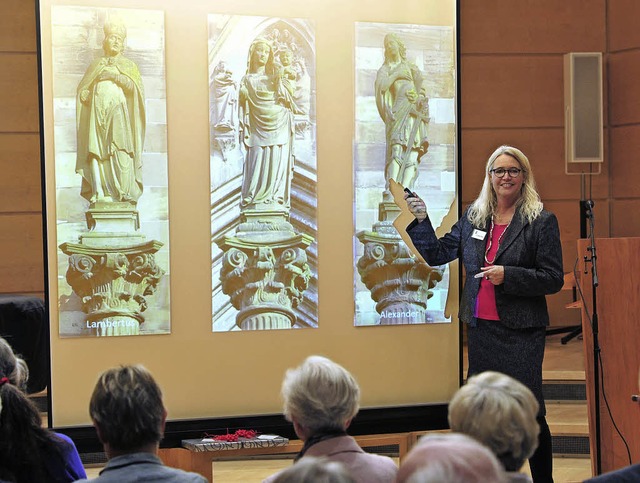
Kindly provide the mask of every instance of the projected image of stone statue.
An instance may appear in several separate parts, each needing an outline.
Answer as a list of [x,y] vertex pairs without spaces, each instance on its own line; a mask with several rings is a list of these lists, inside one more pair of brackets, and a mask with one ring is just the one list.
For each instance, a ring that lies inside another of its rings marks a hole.
[[121,21],[109,20],[104,25],[103,55],[92,62],[79,84],[77,106],[78,138],[76,172],[82,176],[81,195],[91,203],[98,201],[110,201],[137,202],[143,190],[142,177],[142,150],[145,136],[146,116],[143,84],[138,65],[123,54],[126,37],[126,27]]
[[427,128],[429,121],[429,105],[423,85],[423,74],[415,64],[406,59],[406,45],[396,33],[388,33],[384,39],[384,62],[378,71],[375,82],[376,107],[385,125],[386,150],[385,161],[385,193],[389,192],[389,182],[393,180],[408,188],[412,188],[418,176],[418,166],[429,145],[427,138]]
[[423,261],[417,259],[403,240],[394,223],[401,211],[394,198],[393,188],[418,190],[440,218],[433,223],[437,225],[452,207],[455,199],[455,99],[454,40],[452,27],[363,23],[357,23],[356,28],[356,126],[354,173],[356,187],[355,214],[356,234],[355,247],[357,275],[355,288],[356,306],[355,325],[377,325],[449,322],[450,318],[444,314],[448,291],[448,267],[430,267]]
[[275,63],[273,47],[267,39],[258,38],[250,45],[248,69],[240,84],[240,135],[246,151],[240,204],[243,211],[265,212],[276,211],[288,212],[290,208],[290,193],[294,159],[294,108],[293,89],[283,69],[279,72]]
[[211,124],[213,129],[220,133],[231,132],[237,128],[238,104],[237,84],[233,78],[233,72],[229,70],[224,61],[219,61],[215,67],[213,72],[212,87],[212,97]]
[[[309,66],[315,66],[313,31],[308,20],[212,15],[209,19],[210,53],[210,74],[211,150],[213,331],[299,328],[317,326],[316,204],[315,195],[316,171],[313,77],[309,75]],[[237,100],[237,122],[219,123],[222,93],[227,90],[219,85],[223,64],[225,84]]]
[[169,265],[167,201],[166,111],[164,81],[164,18],[162,12],[57,6],[52,9],[54,104],[58,246],[65,257],[59,257],[59,278],[60,332],[61,336],[105,336],[170,333],[168,269]]

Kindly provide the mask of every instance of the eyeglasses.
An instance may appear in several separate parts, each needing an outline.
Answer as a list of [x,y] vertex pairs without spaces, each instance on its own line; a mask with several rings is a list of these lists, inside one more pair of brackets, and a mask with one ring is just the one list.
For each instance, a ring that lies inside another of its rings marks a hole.
[[523,170],[519,168],[507,168],[509,169],[501,168],[495,168],[490,170],[490,173],[492,173],[499,178],[502,178],[508,172],[510,176],[510,177],[514,178],[519,176],[519,175]]

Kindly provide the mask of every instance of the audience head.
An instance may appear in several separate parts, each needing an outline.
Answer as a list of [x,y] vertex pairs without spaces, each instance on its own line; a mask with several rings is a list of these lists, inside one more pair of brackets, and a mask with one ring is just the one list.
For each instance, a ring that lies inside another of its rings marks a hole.
[[25,391],[29,375],[27,364],[24,360],[15,355],[12,348],[5,339],[0,338],[0,378],[6,377],[11,384],[23,391]]
[[14,353],[12,348],[5,339],[0,338],[0,433],[22,431],[27,431],[32,427],[40,428],[41,422],[38,410],[23,392],[26,388],[29,374],[26,363]]
[[148,450],[157,446],[163,436],[166,413],[163,403],[161,390],[149,371],[141,365],[130,365],[109,369],[101,374],[94,389],[90,402],[90,414],[102,442],[114,453],[129,453]]
[[24,392],[28,378],[28,372],[26,364],[22,359],[15,355],[12,348],[4,339],[0,338],[0,478],[5,478],[11,481],[46,481],[46,476],[41,455],[42,449],[51,447],[52,436],[41,425],[41,416],[37,408]]
[[294,427],[300,438],[306,440],[310,436],[320,432],[345,430],[349,425],[353,417],[357,414],[359,407],[360,389],[355,379],[348,371],[338,364],[324,357],[318,356],[310,356],[297,368],[288,370],[285,375],[282,387],[282,395],[284,402],[284,414],[286,418],[294,423]]
[[508,376],[497,372],[488,371],[472,377],[456,392],[449,405],[449,423],[452,430],[472,436],[492,450],[508,472],[519,471],[524,463],[534,452],[538,443],[539,426],[536,419],[540,405],[530,390],[519,382]]
[[469,436],[456,433],[444,433],[442,434],[430,434],[420,439],[401,464],[397,477],[397,483],[502,483],[507,482],[505,473],[494,454],[487,448]]
[[308,456],[299,460],[292,466],[278,474],[273,483],[355,483],[347,468],[342,463],[324,458],[320,458]]

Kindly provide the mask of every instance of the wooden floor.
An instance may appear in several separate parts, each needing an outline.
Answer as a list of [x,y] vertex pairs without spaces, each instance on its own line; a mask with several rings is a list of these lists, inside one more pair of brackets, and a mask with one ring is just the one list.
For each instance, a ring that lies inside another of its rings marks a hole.
[[[582,340],[576,338],[565,345],[560,344],[561,335],[547,337],[547,344],[543,369],[544,381],[584,381],[584,374]],[[266,477],[293,464],[291,459],[245,459],[247,460],[216,461],[213,465],[214,482],[219,483],[246,482],[260,482]],[[552,434],[588,434],[586,404],[559,403],[547,405],[548,414],[547,418]],[[590,458],[572,458],[556,457],[554,461],[554,479],[556,483],[569,483],[580,482],[592,476]],[[97,476],[102,467],[87,468],[88,477],[93,478]],[[529,473],[528,464],[524,465],[523,472]]]

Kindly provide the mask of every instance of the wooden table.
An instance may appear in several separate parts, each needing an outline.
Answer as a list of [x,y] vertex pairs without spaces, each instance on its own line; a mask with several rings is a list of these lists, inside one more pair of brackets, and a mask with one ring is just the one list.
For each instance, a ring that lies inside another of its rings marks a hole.
[[[249,439],[241,438],[236,442],[229,442],[213,441],[209,439],[193,439],[183,440],[181,448],[160,449],[159,456],[166,465],[201,474],[210,481],[213,481],[213,460],[218,458],[271,455],[278,454],[285,455],[298,453],[302,448],[303,442],[299,440],[289,440],[283,437],[276,436],[271,439],[264,439],[264,434],[262,437]],[[390,434],[364,435],[353,436],[357,443],[363,448],[385,446],[398,446],[399,461],[403,460],[410,447],[411,433],[392,433]]]
[[291,441],[281,436],[273,436],[266,439],[265,435],[255,438],[239,438],[236,442],[217,441],[209,439],[188,439],[182,441],[182,448],[176,448],[160,449],[159,456],[166,465],[201,474],[210,481],[213,481],[213,459],[221,457],[230,457],[285,454],[295,454],[301,450],[303,443],[298,440]]

